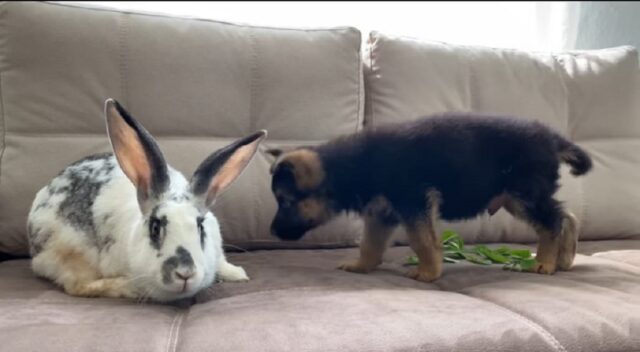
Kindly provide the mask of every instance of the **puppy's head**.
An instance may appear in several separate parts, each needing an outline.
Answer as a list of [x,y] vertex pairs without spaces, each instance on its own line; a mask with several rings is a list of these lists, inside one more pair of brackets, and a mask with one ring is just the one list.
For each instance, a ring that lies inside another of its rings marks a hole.
[[327,203],[324,166],[318,153],[311,148],[306,147],[287,151],[272,149],[267,152],[276,158],[271,167],[272,179],[272,191],[278,203],[278,210],[271,224],[271,233],[282,240],[298,240],[308,231],[322,224],[331,218],[333,213]]

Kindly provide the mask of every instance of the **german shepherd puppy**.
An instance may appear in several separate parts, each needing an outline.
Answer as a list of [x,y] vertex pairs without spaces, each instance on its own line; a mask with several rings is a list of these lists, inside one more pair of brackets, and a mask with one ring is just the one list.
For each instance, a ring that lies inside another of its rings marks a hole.
[[278,210],[271,226],[272,234],[283,240],[298,240],[309,230],[324,223],[340,212],[357,212],[365,218],[365,233],[361,242],[359,259],[338,267],[349,272],[368,273],[379,265],[393,229],[397,225],[405,226],[410,245],[421,261],[408,275],[413,279],[430,282],[441,276],[442,249],[434,227],[440,218],[451,221],[475,217],[487,210],[491,215],[503,207],[512,215],[529,223],[536,231],[539,238],[534,272],[547,274],[570,269],[575,255],[577,243],[577,220],[553,197],[558,188],[560,161],[569,164],[573,175],[583,175],[591,169],[592,161],[585,151],[541,123],[503,116],[495,116],[466,113],[450,113],[422,118],[411,122],[387,125],[338,138],[318,146],[302,147],[287,151],[273,149],[269,151],[276,158],[271,168],[273,192],[278,202]]

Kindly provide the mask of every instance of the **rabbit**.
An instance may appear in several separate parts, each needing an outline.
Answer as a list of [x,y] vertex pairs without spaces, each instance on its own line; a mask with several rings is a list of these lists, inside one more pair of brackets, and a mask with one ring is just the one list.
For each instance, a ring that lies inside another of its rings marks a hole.
[[27,227],[33,270],[36,275],[51,280],[62,287],[66,293],[75,296],[125,298],[166,302],[191,297],[217,280],[226,281],[245,281],[249,279],[243,268],[227,262],[223,249],[219,223],[210,209],[216,198],[238,177],[254,156],[267,131],[263,130],[238,140],[208,156],[199,166],[189,181],[178,171],[167,164],[156,142],[146,129],[115,100],[107,99],[104,106],[107,130],[113,153],[96,154],[80,160],[70,165],[37,193],[28,216]]

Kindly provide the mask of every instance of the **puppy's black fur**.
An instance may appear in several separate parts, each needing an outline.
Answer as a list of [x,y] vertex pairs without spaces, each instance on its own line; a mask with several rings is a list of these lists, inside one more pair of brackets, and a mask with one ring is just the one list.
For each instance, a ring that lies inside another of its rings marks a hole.
[[[379,217],[386,224],[410,223],[426,216],[430,205],[426,195],[432,189],[439,195],[439,216],[446,220],[457,220],[475,217],[487,209],[491,201],[505,194],[518,203],[527,219],[536,228],[558,235],[562,227],[562,207],[553,197],[558,187],[560,161],[568,163],[574,175],[584,175],[593,166],[590,157],[579,147],[541,123],[510,117],[451,113],[418,119],[414,121],[383,126],[333,140],[319,146],[303,148],[316,155],[315,166],[306,165],[307,172],[322,173],[321,180],[312,187],[300,188],[298,180],[303,174],[295,172],[298,163],[308,164],[308,161],[287,160],[287,152],[280,157],[273,168],[272,188],[279,204],[278,212],[272,224],[272,233],[283,239],[293,240],[302,237],[305,232],[327,220],[333,214],[343,211],[361,212],[377,197],[384,197],[393,210]],[[311,199],[327,208],[310,216],[301,212],[300,203]]]

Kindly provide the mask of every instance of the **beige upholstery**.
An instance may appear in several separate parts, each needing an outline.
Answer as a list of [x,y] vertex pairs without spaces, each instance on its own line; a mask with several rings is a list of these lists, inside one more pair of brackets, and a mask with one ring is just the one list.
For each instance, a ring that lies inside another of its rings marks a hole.
[[[409,120],[420,116],[448,111],[468,111],[507,114],[543,122],[559,131],[586,149],[594,159],[594,168],[591,174],[578,178],[569,175],[566,165],[562,170],[561,189],[557,195],[579,219],[582,239],[599,239],[623,237],[638,234],[640,227],[640,188],[637,183],[640,178],[640,101],[640,74],[637,51],[631,47],[621,47],[595,51],[557,54],[530,53],[519,51],[459,46],[436,42],[424,42],[406,38],[389,37],[379,33],[372,33],[369,39],[370,46],[366,64],[366,125],[373,126],[387,122]],[[533,242],[536,238],[532,229],[502,210],[492,217],[486,215],[476,220],[442,225],[457,230],[468,240],[481,242],[502,241]]]
[[[615,240],[581,244],[597,251],[593,256],[579,255],[574,271],[559,273],[552,277],[502,271],[498,265],[490,267],[468,264],[445,264],[442,278],[434,284],[420,283],[402,276],[408,269],[401,266],[409,250],[405,247],[391,248],[380,270],[368,275],[354,274],[335,270],[335,263],[356,256],[356,249],[310,250],[275,250],[230,254],[230,261],[243,265],[253,279],[247,283],[228,283],[217,285],[198,297],[197,304],[180,303],[174,306],[146,305],[111,299],[85,299],[69,297],[48,283],[33,277],[26,260],[0,263],[0,339],[3,351],[207,351],[469,351],[526,351],[537,352],[636,351],[640,349],[640,265],[624,262],[635,255],[622,256],[619,260],[596,255],[600,253],[621,252]],[[626,248],[640,253],[640,240],[626,240]]]
[[[192,300],[169,305],[141,304],[125,300],[69,297],[51,283],[34,277],[27,259],[0,262],[0,351],[553,351],[640,351],[640,238],[580,242],[574,269],[548,276],[503,271],[499,265],[445,264],[442,278],[428,285],[404,277],[407,247],[390,248],[380,269],[366,276],[335,270],[339,262],[356,257],[358,249],[321,249],[355,244],[362,231],[361,220],[345,217],[315,231],[301,242],[279,243],[266,232],[276,206],[269,188],[269,162],[263,148],[242,176],[215,206],[227,244],[249,248],[307,247],[312,249],[282,249],[229,253],[229,261],[243,266],[251,278],[250,282],[216,284]],[[261,128],[269,129],[268,146],[294,145],[317,142],[363,128],[364,106],[359,33],[357,29],[293,30],[248,27],[210,21],[126,13],[45,3],[0,3],[0,252],[27,253],[24,222],[33,194],[67,164],[87,154],[109,149],[101,109],[105,97],[118,98],[158,139],[171,165],[190,173],[203,157],[231,140]],[[545,121],[584,146],[593,156],[596,170],[584,179],[563,178],[561,196],[581,219],[583,239],[622,237],[637,234],[640,223],[639,151],[638,68],[636,52],[630,48],[553,55],[466,47],[389,37],[375,33],[367,60],[367,126],[445,110],[468,110],[509,113]],[[517,242],[534,240],[529,228],[500,212],[490,220],[486,218],[454,225],[469,241]]]
[[[0,4],[1,139],[3,151],[0,161],[0,252],[27,253],[26,216],[34,194],[64,167],[79,158],[109,148],[102,111],[104,99],[110,97],[117,99],[157,138],[169,162],[189,176],[207,155],[230,141],[259,129],[268,129],[268,146],[318,141],[357,130],[361,124],[363,109],[359,31],[352,28],[305,30],[248,27],[217,22],[125,13],[52,4],[23,2]],[[275,202],[270,192],[268,167],[270,162],[261,151],[243,176],[217,202],[216,213],[222,222],[227,243],[247,248],[281,243],[267,233],[270,219],[275,212]],[[302,246],[317,243],[334,246],[356,236],[347,229],[340,233],[330,228],[291,246]]]

